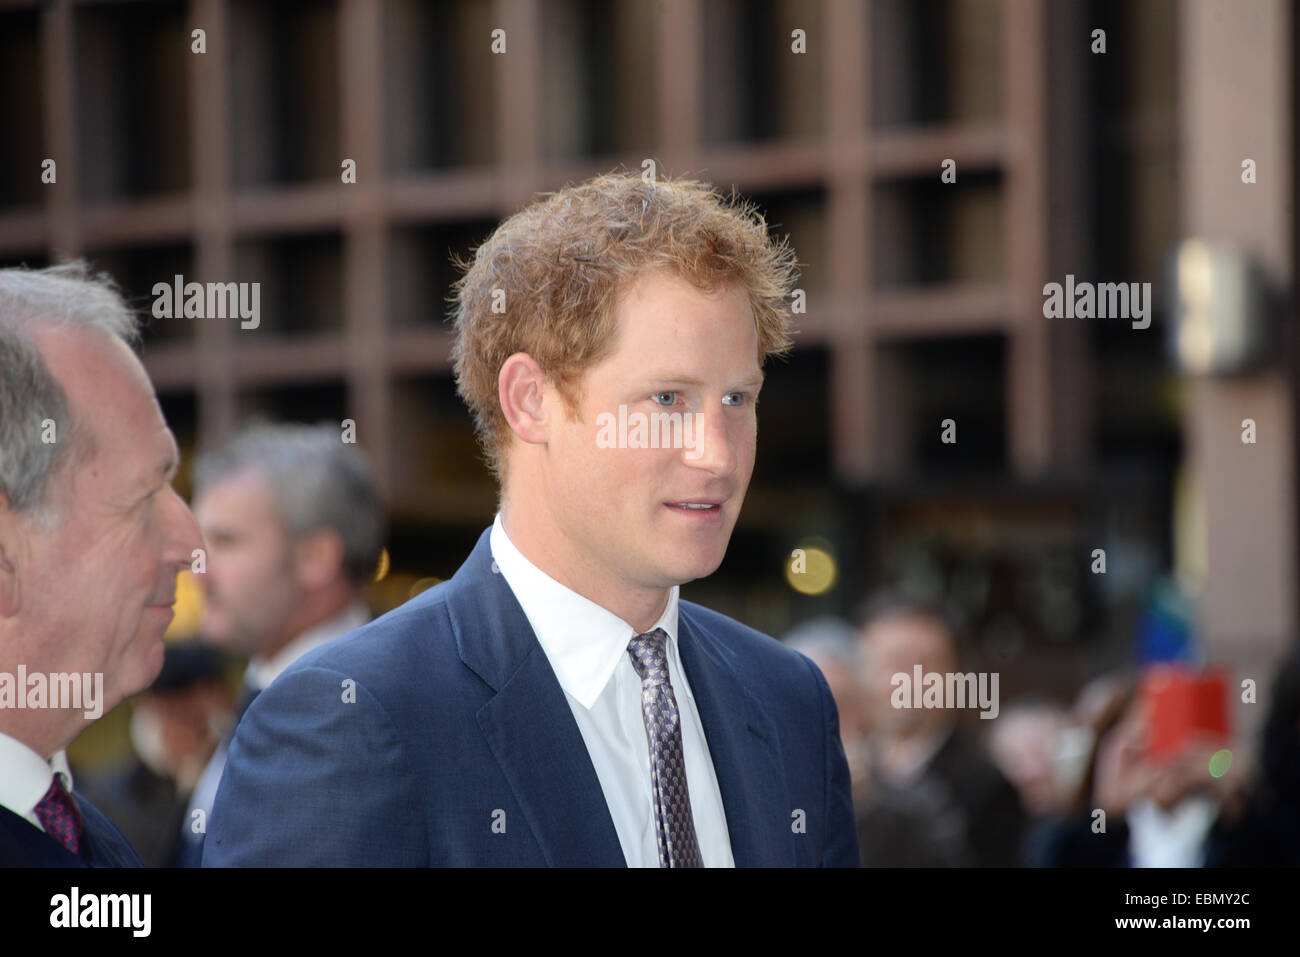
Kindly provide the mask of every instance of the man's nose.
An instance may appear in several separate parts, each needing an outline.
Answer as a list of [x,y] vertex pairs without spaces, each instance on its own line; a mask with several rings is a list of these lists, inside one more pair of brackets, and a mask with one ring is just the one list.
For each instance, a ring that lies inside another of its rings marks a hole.
[[719,413],[710,414],[694,413],[694,448],[684,450],[683,455],[686,462],[696,467],[707,470],[720,477],[727,477],[735,470],[738,460],[725,416]]
[[204,549],[204,542],[197,522],[188,506],[174,488],[168,487],[167,492],[167,510],[164,528],[166,536],[164,560],[178,566],[191,567],[195,559],[195,551]]

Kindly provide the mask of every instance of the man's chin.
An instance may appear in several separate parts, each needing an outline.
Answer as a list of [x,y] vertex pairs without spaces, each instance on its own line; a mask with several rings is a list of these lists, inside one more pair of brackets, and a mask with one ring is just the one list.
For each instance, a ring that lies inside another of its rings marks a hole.
[[672,584],[683,585],[693,581],[709,577],[721,566],[723,555],[707,555],[682,556],[681,560],[675,563],[666,576]]
[[153,683],[161,672],[165,657],[165,647],[164,632],[151,637],[145,660],[142,666],[141,675],[145,679],[144,684],[139,690],[143,690]]
[[138,647],[133,650],[134,660],[123,660],[119,674],[105,674],[106,694],[102,703],[103,713],[110,711],[124,700],[148,689],[161,673],[165,656],[165,642],[163,638],[164,631],[152,630],[147,634],[140,634],[136,640]]
[[246,630],[238,629],[224,622],[220,622],[220,627],[213,627],[213,622],[205,621],[200,629],[197,637],[202,644],[231,655],[249,657],[256,653],[259,644]]

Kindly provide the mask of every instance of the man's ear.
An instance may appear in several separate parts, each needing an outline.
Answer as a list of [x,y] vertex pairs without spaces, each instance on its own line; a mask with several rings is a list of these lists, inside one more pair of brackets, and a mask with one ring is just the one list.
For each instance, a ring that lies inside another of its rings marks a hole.
[[505,360],[498,375],[498,398],[504,416],[508,425],[521,440],[530,444],[543,444],[550,439],[550,412],[545,401],[547,391],[550,387],[546,377],[539,365],[529,354],[521,352],[512,355]]
[[339,534],[331,528],[321,528],[308,534],[293,544],[294,577],[299,587],[305,590],[315,590],[332,582],[343,574],[344,547]]
[[19,521],[11,506],[10,501],[5,493],[0,493],[0,618],[8,618],[16,614],[21,604],[20,590],[17,571],[15,564],[18,551]]

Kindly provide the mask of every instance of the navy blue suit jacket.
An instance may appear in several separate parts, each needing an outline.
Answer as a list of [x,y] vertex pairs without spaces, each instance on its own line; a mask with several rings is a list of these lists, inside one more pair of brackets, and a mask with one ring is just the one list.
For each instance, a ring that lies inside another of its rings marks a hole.
[[[204,866],[361,865],[416,866],[625,866],[625,859],[597,776],[565,695],[514,594],[492,564],[487,530],[455,576],[373,622],[300,658],[254,701],[238,727],[209,821]],[[848,769],[839,738],[836,706],[821,674],[811,661],[768,637],[697,604],[679,603],[679,648],[717,775],[736,866],[857,865],[858,855]]]
[[74,797],[81,812],[83,823],[81,855],[73,854],[55,839],[8,809],[0,806],[0,867],[143,867],[142,863],[129,843],[112,823],[84,797],[74,791]]

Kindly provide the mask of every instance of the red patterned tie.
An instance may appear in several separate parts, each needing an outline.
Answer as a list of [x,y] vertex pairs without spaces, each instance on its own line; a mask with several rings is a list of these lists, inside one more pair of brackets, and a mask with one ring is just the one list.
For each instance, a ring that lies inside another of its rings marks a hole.
[[79,811],[73,798],[66,789],[59,774],[55,774],[51,785],[36,807],[34,812],[47,834],[53,837],[74,854],[79,854],[82,831],[82,823]]

